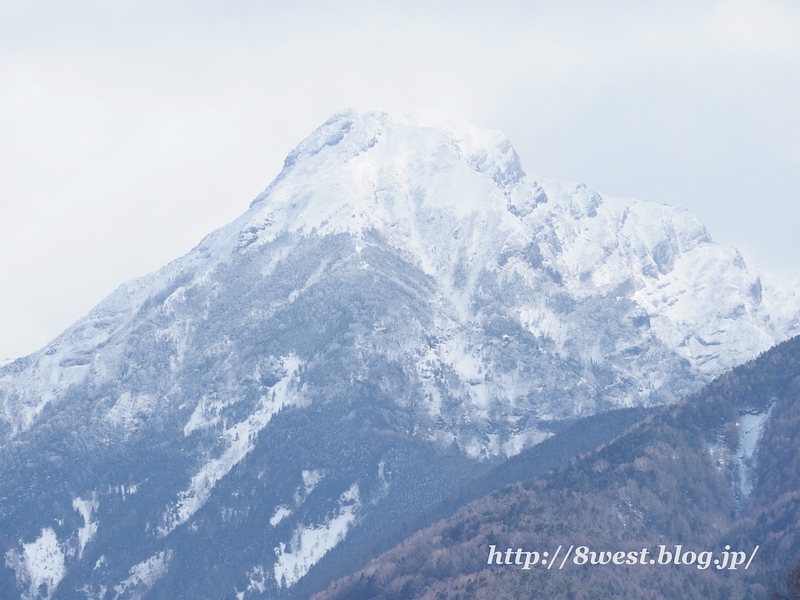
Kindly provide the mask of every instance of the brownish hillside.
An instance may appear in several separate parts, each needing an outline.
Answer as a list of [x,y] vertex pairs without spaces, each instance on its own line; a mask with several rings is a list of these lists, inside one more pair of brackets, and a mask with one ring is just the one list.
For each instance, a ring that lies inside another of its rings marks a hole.
[[[364,570],[334,583],[314,600],[384,598],[466,599],[527,598],[767,598],[769,586],[780,582],[790,561],[800,553],[800,339],[794,338],[720,378],[690,398],[641,423],[611,443],[537,479],[514,484],[465,506],[453,517],[421,531],[372,562]],[[542,564],[524,571],[520,565],[486,565],[491,545],[514,564],[517,550],[553,553],[561,545],[561,557],[569,547],[586,546],[592,551],[638,552],[636,564],[575,565],[574,552],[560,571],[560,558],[550,571]],[[714,559],[723,559],[726,544],[750,557],[756,545],[760,546],[749,568],[719,569],[711,562],[706,570],[687,565],[649,565],[650,558],[657,561],[661,545],[672,554],[679,543],[682,553],[712,551]],[[751,432],[754,423],[763,425],[759,432]],[[648,550],[642,565],[641,551]]]

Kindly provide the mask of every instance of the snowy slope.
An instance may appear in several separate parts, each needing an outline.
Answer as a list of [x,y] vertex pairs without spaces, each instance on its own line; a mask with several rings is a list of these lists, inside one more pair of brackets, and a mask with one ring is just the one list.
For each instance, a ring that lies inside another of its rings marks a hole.
[[[120,368],[114,350],[136,324],[135,317],[142,305],[164,293],[176,278],[192,278],[161,301],[166,315],[188,289],[206,286],[215,269],[238,254],[251,253],[289,233],[293,238],[350,234],[356,253],[374,236],[434,280],[446,322],[438,325],[449,341],[433,350],[434,360],[456,370],[466,380],[477,381],[478,369],[492,368],[471,351],[470,323],[486,319],[479,299],[486,276],[515,295],[504,302],[504,312],[534,336],[552,341],[559,359],[602,362],[607,351],[592,330],[546,299],[560,293],[567,303],[611,296],[632,301],[658,341],[689,363],[693,372],[704,380],[748,359],[799,330],[797,290],[766,288],[759,276],[748,271],[739,253],[713,243],[702,224],[685,209],[603,196],[583,186],[526,177],[509,142],[501,134],[450,123],[420,124],[412,118],[393,119],[385,115],[346,113],[335,116],[288,155],[283,172],[238,220],[208,236],[193,252],[156,273],[125,285],[47,348],[4,371],[2,392],[4,416],[12,434],[29,427],[46,403],[57,401],[69,387],[90,378],[98,384],[116,376]],[[472,400],[501,398],[509,403],[527,391],[520,382],[504,380],[495,386],[481,380]],[[159,335],[174,345],[173,363],[178,364],[190,337],[191,318],[171,320]],[[652,381],[637,398],[619,397],[612,404],[641,403],[662,384]],[[292,248],[291,242],[262,265],[264,277]],[[294,295],[308,289],[326,266],[324,262]],[[130,410],[147,412],[150,399],[142,398]]]
[[[257,515],[266,532],[259,548],[231,558],[237,596],[284,593],[335,547],[374,521],[381,527],[437,499],[469,477],[476,460],[500,460],[548,437],[555,422],[613,408],[668,403],[800,330],[800,288],[779,285],[748,270],[738,252],[714,244],[702,224],[685,209],[605,196],[584,186],[526,176],[510,143],[503,135],[448,121],[349,111],[333,117],[289,154],[282,172],[239,219],[207,236],[194,250],[159,271],[125,284],[43,350],[0,368],[0,466],[13,476],[0,486],[0,496],[40,494],[58,504],[61,515],[23,516],[22,499],[1,515],[7,579],[21,590],[107,590],[122,598],[173,585],[181,570],[196,568],[190,536],[204,536],[202,522],[246,535]],[[31,489],[21,477],[26,468],[70,482],[55,489],[42,477]],[[39,547],[47,547],[54,575],[38,575]],[[114,535],[138,538],[141,552],[116,549]],[[244,501],[247,486],[260,490],[258,505]],[[307,473],[327,474],[304,492]],[[433,453],[426,470],[418,468],[419,453]],[[92,475],[79,475],[88,459]]]

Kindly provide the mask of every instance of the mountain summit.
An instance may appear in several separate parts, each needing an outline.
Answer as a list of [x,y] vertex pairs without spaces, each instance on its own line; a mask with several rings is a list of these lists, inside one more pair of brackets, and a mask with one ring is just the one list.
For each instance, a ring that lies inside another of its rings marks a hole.
[[739,254],[713,243],[703,225],[685,209],[602,195],[585,187],[528,176],[505,136],[459,124],[350,111],[335,115],[290,153],[280,174],[237,220],[205,237],[193,251],[156,272],[123,285],[44,349],[0,368],[0,498],[0,549],[4,554],[0,591],[6,597],[159,597],[207,590],[215,597],[281,597],[338,551],[376,534],[456,490],[486,465],[510,457],[550,436],[563,422],[613,409],[669,403],[800,330],[798,295],[749,272]]

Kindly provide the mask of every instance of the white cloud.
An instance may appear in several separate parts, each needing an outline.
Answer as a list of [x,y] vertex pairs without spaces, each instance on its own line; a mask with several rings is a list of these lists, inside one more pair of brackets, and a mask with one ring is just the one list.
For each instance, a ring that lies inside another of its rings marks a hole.
[[800,13],[797,6],[773,2],[729,2],[720,7],[714,15],[709,27],[711,40],[722,49],[758,55],[773,55],[779,57],[796,59],[800,48]]

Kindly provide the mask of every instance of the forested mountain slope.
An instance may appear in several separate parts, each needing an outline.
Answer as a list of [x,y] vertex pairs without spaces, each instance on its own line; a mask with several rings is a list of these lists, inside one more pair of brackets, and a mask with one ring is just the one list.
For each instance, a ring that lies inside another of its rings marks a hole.
[[[800,557],[800,338],[794,338],[724,375],[694,395],[647,419],[614,441],[542,477],[509,486],[466,506],[453,517],[427,528],[370,563],[364,570],[338,581],[313,599],[420,598],[645,598],[767,598],[770,585],[780,585],[789,565]],[[563,557],[570,546],[587,546],[589,551],[650,551],[643,564],[602,565],[575,564],[575,549],[562,570],[540,566],[524,570],[517,564],[487,565],[490,545],[503,551],[509,548],[552,553],[561,544]],[[728,545],[730,552],[744,551],[753,560],[749,568],[698,568],[700,551],[713,551],[715,559],[722,559]],[[661,544],[674,556],[676,545],[682,545],[681,553],[694,552],[695,565],[658,565]]]

